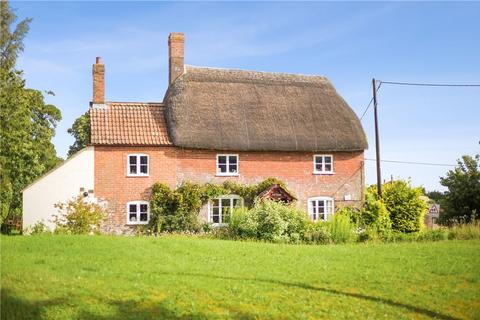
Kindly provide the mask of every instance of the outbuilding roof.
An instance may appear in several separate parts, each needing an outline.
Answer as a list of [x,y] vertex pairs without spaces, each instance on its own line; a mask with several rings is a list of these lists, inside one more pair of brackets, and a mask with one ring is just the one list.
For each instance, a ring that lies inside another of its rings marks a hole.
[[174,145],[187,148],[248,151],[349,151],[363,150],[367,148],[367,140],[360,121],[354,112],[336,91],[328,79],[322,76],[312,76],[225,69],[206,68],[185,66],[185,72],[171,84],[164,99],[166,121],[170,138]]
[[164,105],[160,103],[115,102],[107,102],[106,104],[90,108],[91,140],[91,144],[96,145],[117,145],[140,146],[163,146],[172,144],[169,138],[165,122],[164,109]]

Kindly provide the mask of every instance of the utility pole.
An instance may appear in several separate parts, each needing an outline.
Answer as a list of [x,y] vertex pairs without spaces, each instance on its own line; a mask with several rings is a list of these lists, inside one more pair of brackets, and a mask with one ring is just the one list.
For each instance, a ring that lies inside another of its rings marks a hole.
[[381,177],[380,156],[379,134],[378,118],[377,107],[377,103],[376,90],[377,92],[376,82],[375,78],[372,79],[373,91],[374,115],[375,131],[376,156],[376,160],[377,180],[377,186],[378,194],[381,199],[382,196],[382,182]]

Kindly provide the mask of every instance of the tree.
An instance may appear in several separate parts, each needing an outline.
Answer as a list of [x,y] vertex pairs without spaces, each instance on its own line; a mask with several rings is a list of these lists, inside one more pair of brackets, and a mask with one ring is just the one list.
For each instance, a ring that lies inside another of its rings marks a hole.
[[425,192],[424,192],[426,196],[430,199],[435,203],[440,204],[442,204],[445,198],[445,194],[444,192],[433,190],[435,191]]
[[440,183],[444,186],[449,190],[445,193],[444,206],[440,220],[444,223],[457,222],[468,222],[474,219],[478,219],[480,215],[480,155],[477,154],[474,158],[465,154],[458,162],[458,166],[454,169],[447,172],[446,176],[440,178]]
[[74,136],[75,140],[74,144],[69,147],[68,156],[69,157],[85,147],[90,143],[90,133],[91,135],[90,126],[90,117],[88,112],[87,112],[75,120],[71,128],[68,129],[68,133]]
[[0,138],[0,192],[1,212],[0,223],[3,231],[7,231],[4,222],[7,217],[13,217],[21,214],[21,192],[23,188],[61,161],[57,156],[51,140],[55,133],[55,128],[61,117],[60,110],[51,104],[46,104],[42,92],[25,87],[22,71],[15,69],[15,64],[19,53],[23,51],[23,40],[29,28],[30,19],[23,20],[13,28],[16,18],[7,1],[0,1],[0,8],[0,121],[1,125]]
[[13,32],[10,29],[17,17],[11,10],[7,1],[0,1],[0,61],[2,69],[11,69],[15,64],[19,53],[24,50],[23,40],[29,29],[29,25],[32,20],[33,19],[29,18],[23,20],[17,24]]

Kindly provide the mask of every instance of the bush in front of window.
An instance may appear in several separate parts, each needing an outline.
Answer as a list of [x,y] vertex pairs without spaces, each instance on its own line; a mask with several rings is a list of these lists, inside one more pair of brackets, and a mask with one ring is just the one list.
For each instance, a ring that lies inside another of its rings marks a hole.
[[230,223],[228,225],[229,234],[232,238],[237,239],[257,239],[258,221],[248,208],[239,208],[234,210],[230,219]]
[[302,237],[303,242],[310,244],[319,244],[323,245],[332,243],[332,237],[329,229],[327,223],[323,222],[317,222],[309,221],[303,234]]
[[300,242],[305,229],[308,223],[308,219],[306,213],[298,209],[293,206],[269,200],[257,201],[251,209],[236,209],[233,213],[228,227],[232,238],[251,239],[274,242],[295,243]]
[[82,194],[69,200],[65,203],[58,203],[54,206],[59,209],[60,214],[53,217],[53,221],[56,226],[55,232],[58,233],[81,234],[100,233],[100,226],[102,221],[106,215],[105,210],[98,204],[87,202]]
[[199,223],[198,216],[201,207],[207,203],[210,199],[233,194],[238,196],[243,199],[246,207],[253,206],[258,195],[270,186],[277,184],[286,189],[284,183],[275,178],[269,178],[255,185],[245,185],[230,181],[226,181],[222,185],[208,184],[201,185],[189,182],[184,182],[175,190],[162,183],[155,183],[152,187],[152,192],[149,200],[150,204],[150,217],[149,228],[153,233],[170,232],[198,232],[206,229]]

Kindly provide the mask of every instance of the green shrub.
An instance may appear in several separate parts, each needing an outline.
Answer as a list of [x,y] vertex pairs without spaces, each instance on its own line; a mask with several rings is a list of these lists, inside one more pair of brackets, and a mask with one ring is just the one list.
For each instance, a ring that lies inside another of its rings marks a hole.
[[306,243],[315,244],[328,244],[332,243],[332,238],[328,227],[326,223],[321,221],[317,222],[313,222],[309,221],[306,226],[306,228],[303,234],[302,240]]
[[428,229],[418,233],[418,234],[415,240],[418,241],[433,241],[448,240],[449,233],[447,229],[441,228],[437,229]]
[[353,242],[357,240],[356,230],[357,226],[351,221],[349,216],[336,213],[338,214],[333,215],[332,219],[326,222],[327,227],[329,232],[331,236],[331,240],[335,243],[348,243]]
[[28,230],[31,235],[37,235],[41,234],[50,233],[50,231],[49,229],[43,221],[39,221],[36,223]]
[[257,238],[257,234],[258,226],[257,221],[254,216],[252,212],[246,208],[238,208],[233,211],[228,227],[230,232],[233,238],[246,239],[253,239]]
[[175,229],[174,220],[175,211],[177,207],[177,197],[173,193],[171,189],[167,185],[160,183],[155,183],[152,188],[152,194],[150,200],[150,213],[151,215],[149,223],[155,233],[159,233],[162,231]]
[[[396,180],[383,185],[382,200],[389,214],[393,230],[401,232],[418,232],[423,228],[424,222],[424,218],[427,208],[427,204],[420,197],[423,192],[421,188],[414,188],[410,186],[410,183],[402,180]],[[370,186],[367,193],[377,194],[376,186]]]
[[100,225],[105,216],[105,211],[100,205],[93,203],[86,202],[83,196],[80,195],[64,203],[58,203],[54,206],[59,209],[60,214],[53,217],[53,221],[56,226],[55,233],[83,234],[94,233],[100,233]]
[[284,242],[295,243],[300,242],[308,222],[306,214],[290,205],[288,205],[278,202],[267,200],[265,201],[257,201],[251,209],[244,208],[235,210],[228,225],[229,233],[232,238],[248,239],[252,239],[276,242]]
[[372,190],[367,189],[365,196],[365,201],[364,206],[361,211],[362,224],[366,226],[371,225],[375,225],[375,227],[379,233],[383,233],[387,232],[392,229],[392,225],[390,215],[383,201],[376,198],[376,194],[372,193]]
[[374,223],[365,227],[365,228],[360,230],[359,235],[359,241],[367,241],[378,242],[383,240],[385,236],[385,233],[379,230],[378,224]]
[[336,209],[335,214],[337,214],[349,217],[352,222],[353,223],[357,225],[362,225],[362,220],[363,222],[362,215],[362,210],[352,206],[343,206],[343,207]]
[[251,210],[251,213],[256,221],[257,225],[257,238],[262,240],[271,241],[282,242],[286,240],[286,232],[288,225],[288,221],[284,220],[282,215],[279,210],[282,205],[272,201],[261,201],[257,202]]
[[207,184],[201,185],[189,182],[185,182],[175,190],[170,189],[170,187],[161,183],[156,183],[152,186],[152,190],[150,198],[150,209],[151,217],[149,225],[153,233],[170,232],[198,232],[203,228],[198,220],[198,214],[202,206],[207,203],[209,199],[218,197],[222,195],[235,194],[241,197],[247,207],[252,206],[257,195],[273,184],[277,184],[284,186],[282,182],[274,178],[269,178],[256,185],[244,185],[228,180],[221,185]]

